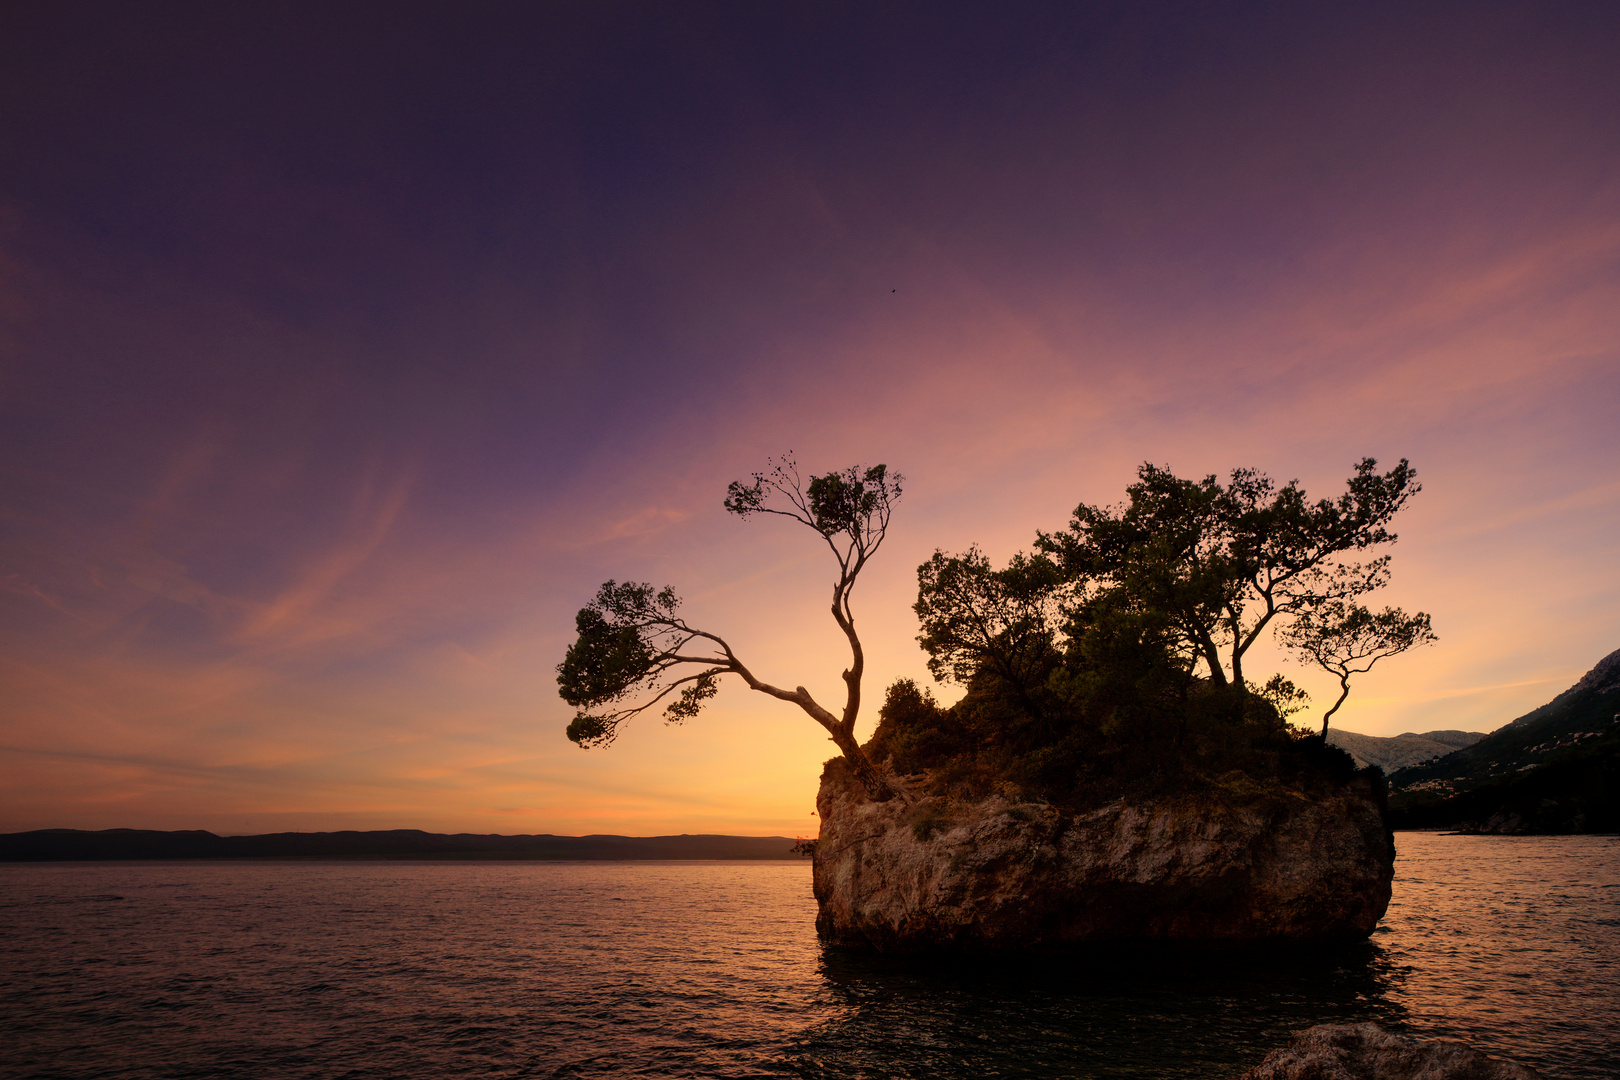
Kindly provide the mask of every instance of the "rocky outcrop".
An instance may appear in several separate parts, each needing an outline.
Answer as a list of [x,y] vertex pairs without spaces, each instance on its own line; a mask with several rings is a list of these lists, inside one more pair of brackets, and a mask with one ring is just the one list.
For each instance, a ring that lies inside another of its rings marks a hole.
[[1364,779],[1330,794],[1308,795],[1279,786],[1134,803],[1117,802],[1083,814],[1000,794],[976,801],[907,793],[886,802],[871,802],[839,758],[825,768],[817,805],[823,823],[813,859],[819,930],[827,940],[888,950],[951,948],[1020,949],[1046,945],[1138,941],[1209,943],[1306,942],[1365,938],[1389,903],[1394,850],[1372,782]]
[[1419,1040],[1388,1033],[1372,1023],[1334,1025],[1322,1024],[1297,1033],[1289,1046],[1273,1052],[1259,1065],[1242,1074],[1239,1080],[1540,1080],[1540,1074],[1517,1063],[1484,1055],[1461,1043],[1447,1040]]

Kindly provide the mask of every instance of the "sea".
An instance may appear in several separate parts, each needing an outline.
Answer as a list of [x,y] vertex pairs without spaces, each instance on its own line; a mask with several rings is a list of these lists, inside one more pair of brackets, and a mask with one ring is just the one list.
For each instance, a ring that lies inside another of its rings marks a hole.
[[1152,950],[1058,954],[996,960],[892,958],[828,948],[816,939],[808,862],[153,862],[0,865],[0,1075],[8,1078],[434,1078],[470,1077],[1231,1078],[1312,1023],[1371,1020],[1406,1034],[1459,1039],[1565,1080],[1620,1077],[1620,837],[1490,837],[1400,833],[1393,904],[1369,942],[1339,949],[1185,954]]

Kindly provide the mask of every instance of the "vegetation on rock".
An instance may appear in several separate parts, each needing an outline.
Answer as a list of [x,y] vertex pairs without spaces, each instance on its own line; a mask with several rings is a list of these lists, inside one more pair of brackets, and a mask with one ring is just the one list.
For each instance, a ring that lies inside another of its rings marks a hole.
[[1433,640],[1428,616],[1387,608],[1376,614],[1358,602],[1389,579],[1390,521],[1420,487],[1408,461],[1380,474],[1373,459],[1360,461],[1339,498],[1310,502],[1295,480],[1281,486],[1252,468],[1193,481],[1145,464],[1119,506],[1078,506],[1065,530],[1037,534],[1034,549],[997,568],[975,547],[960,555],[935,554],[919,568],[920,639],[935,679],[964,685],[966,696],[947,709],[908,679],[889,686],[876,731],[864,748],[853,737],[862,698],[864,655],[850,603],[854,584],[885,538],[902,479],[879,464],[802,479],[790,457],[729,488],[724,507],[741,518],[764,513],[792,519],[820,535],[838,562],[830,609],[851,650],[843,708],[835,714],[799,686],[788,690],[759,679],[720,635],[686,621],[673,588],[609,580],[576,616],[577,636],[557,670],[561,696],[578,710],[566,734],[583,748],[611,742],[624,722],[660,704],[669,723],[694,718],[730,674],[754,690],[797,705],[829,733],[870,797],[882,801],[894,794],[880,761],[900,775],[929,774],[929,783],[967,796],[1009,783],[1026,796],[1068,805],[1185,789],[1190,782],[1233,785],[1234,778],[1278,780],[1296,787],[1347,781],[1356,769],[1349,755],[1288,725],[1307,696],[1279,674],[1257,683],[1244,668],[1252,647],[1280,628],[1284,644],[1340,676],[1342,705],[1351,677],[1382,658]]
[[1407,461],[1382,474],[1368,458],[1359,463],[1339,499],[1310,502],[1295,481],[1281,486],[1255,470],[1234,470],[1228,482],[1183,479],[1162,468],[1144,464],[1120,506],[1078,506],[1065,532],[1038,533],[1034,547],[997,570],[976,547],[958,556],[938,552],[919,568],[920,639],[935,679],[962,684],[967,693],[948,709],[909,679],[890,685],[867,753],[904,775],[924,773],[938,791],[972,792],[1010,783],[1028,796],[1066,805],[1095,805],[1123,795],[1146,796],[1237,776],[1302,785],[1345,782],[1355,771],[1350,755],[1289,725],[1306,696],[1280,674],[1252,682],[1244,660],[1267,632],[1283,629],[1283,642],[1341,676],[1341,704],[1352,676],[1375,660],[1433,640],[1428,616],[1387,608],[1377,614],[1357,602],[1389,581],[1389,554],[1359,555],[1395,541],[1387,525],[1419,487]]

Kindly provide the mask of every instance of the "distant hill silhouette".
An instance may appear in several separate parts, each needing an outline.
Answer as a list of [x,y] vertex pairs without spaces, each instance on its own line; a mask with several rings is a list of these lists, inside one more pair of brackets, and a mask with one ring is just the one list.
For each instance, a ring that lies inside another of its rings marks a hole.
[[794,840],[783,837],[749,837],[700,834],[650,837],[463,834],[438,834],[415,830],[359,831],[222,836],[206,831],[99,830],[50,829],[0,835],[0,861],[40,861],[256,858],[376,859],[637,860],[752,860],[791,859]]
[[1379,765],[1387,774],[1403,767],[1429,762],[1471,745],[1485,737],[1485,733],[1453,730],[1440,730],[1422,733],[1406,733],[1391,737],[1372,736],[1330,727],[1327,736],[1328,742],[1349,752],[1359,766]]
[[1512,833],[1620,832],[1620,650],[1606,656],[1570,688],[1549,702],[1470,745],[1430,762],[1399,769],[1391,776],[1391,819],[1395,827],[1452,826],[1465,831]]

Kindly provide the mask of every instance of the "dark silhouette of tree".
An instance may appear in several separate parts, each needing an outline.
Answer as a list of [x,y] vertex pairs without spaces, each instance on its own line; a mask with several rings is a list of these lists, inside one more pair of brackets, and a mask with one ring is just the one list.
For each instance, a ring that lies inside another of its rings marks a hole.
[[864,654],[854,623],[850,597],[859,574],[884,540],[893,506],[901,496],[902,477],[879,465],[827,473],[803,483],[791,455],[752,475],[752,483],[732,482],[725,497],[725,509],[741,517],[768,514],[790,518],[816,531],[833,551],[840,572],[832,594],[831,613],[850,645],[852,659],[843,676],[847,696],[840,715],[820,705],[802,685],[788,691],[757,678],[722,637],[689,624],[679,613],[680,600],[669,586],[657,591],[650,584],[606,582],[576,617],[577,638],[557,670],[560,695],[579,711],[567,729],[568,737],[584,748],[611,743],[622,723],[663,701],[666,722],[681,722],[695,717],[718,691],[721,676],[736,675],[752,689],[797,705],[827,731],[870,795],[886,800],[893,792],[853,737],[861,700]]
[[1428,616],[1368,612],[1355,601],[1388,582],[1390,555],[1371,550],[1397,540],[1388,523],[1419,487],[1408,461],[1383,472],[1369,458],[1358,463],[1341,496],[1311,502],[1295,481],[1280,485],[1256,470],[1235,470],[1226,481],[1181,479],[1166,469],[1144,464],[1121,505],[1078,507],[1066,531],[1036,536],[1036,548],[997,568],[975,547],[958,556],[938,552],[918,569],[920,636],[934,678],[967,686],[965,697],[946,709],[897,683],[874,738],[874,757],[887,753],[907,773],[940,768],[939,776],[983,785],[1010,779],[1056,798],[1077,800],[1236,769],[1258,775],[1333,772],[1348,762],[1314,739],[1308,747],[1289,731],[1288,717],[1301,709],[1307,695],[1281,675],[1253,677],[1244,662],[1264,634],[1281,631],[1284,642],[1341,677],[1341,705],[1352,676],[1384,657],[1433,639]]
[[1349,696],[1351,675],[1368,672],[1379,660],[1436,641],[1429,615],[1421,612],[1410,616],[1400,609],[1387,607],[1377,614],[1365,607],[1337,599],[1330,599],[1303,613],[1278,635],[1286,646],[1338,677],[1341,689],[1339,697],[1323,716],[1321,736],[1325,739],[1330,718]]
[[976,546],[961,555],[948,556],[939,550],[918,569],[919,593],[914,609],[923,629],[917,640],[928,655],[928,669],[936,680],[964,685],[988,675],[1001,680],[1034,713],[1040,713],[1039,688],[1058,658],[1056,650],[1066,592],[1065,574],[1053,560],[1043,555],[1015,555],[1005,569],[995,570]]
[[1180,647],[1218,685],[1245,686],[1243,658],[1276,618],[1321,610],[1328,601],[1348,602],[1387,583],[1390,557],[1384,554],[1365,562],[1343,560],[1344,555],[1395,541],[1386,525],[1420,487],[1407,460],[1380,475],[1374,458],[1361,460],[1339,499],[1310,502],[1294,480],[1280,487],[1262,472],[1236,469],[1224,486],[1212,474],[1199,481],[1180,479],[1167,470],[1144,463],[1125,503],[1112,507],[1078,506],[1065,533],[1038,534],[1037,549],[1055,559],[1090,598],[1115,592],[1167,618]]

